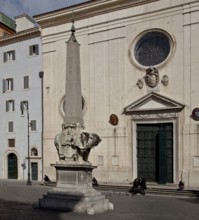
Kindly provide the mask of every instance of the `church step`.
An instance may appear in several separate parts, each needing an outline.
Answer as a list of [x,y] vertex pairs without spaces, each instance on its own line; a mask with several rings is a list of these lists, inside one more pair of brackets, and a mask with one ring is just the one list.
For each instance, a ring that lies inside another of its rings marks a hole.
[[[150,195],[154,194],[155,195],[166,195],[184,197],[198,197],[199,199],[199,190],[187,189],[180,191],[177,190],[177,187],[172,186],[172,187],[165,186],[165,187],[161,185],[162,186],[156,185],[158,186],[147,186],[146,193],[146,194]],[[131,187],[131,186],[105,185],[100,185],[94,188],[97,190],[111,193],[122,193],[127,194],[129,191]]]
[[[146,196],[147,195],[164,195],[180,197],[191,197],[195,198],[195,197],[199,198],[199,190],[193,189],[186,189],[182,191],[177,191],[177,186],[176,184],[166,185],[151,184],[149,185],[147,184]],[[101,184],[98,186],[93,188],[102,192],[109,193],[117,193],[128,194],[129,191],[131,187],[131,185],[117,185],[105,184]],[[50,182],[52,183],[47,183],[44,185],[51,186],[55,186],[55,182]]]

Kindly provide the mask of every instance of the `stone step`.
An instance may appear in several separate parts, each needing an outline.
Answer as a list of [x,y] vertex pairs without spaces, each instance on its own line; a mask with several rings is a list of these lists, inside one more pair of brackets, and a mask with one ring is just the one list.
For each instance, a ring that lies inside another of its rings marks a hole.
[[[176,184],[166,185],[150,184],[149,186],[147,183],[147,187],[146,194],[151,195],[164,195],[180,197],[191,197],[195,198],[195,197],[199,198],[199,190],[193,189],[186,189],[182,191],[177,191],[177,186]],[[131,187],[130,183],[128,187],[128,185],[117,185],[105,184],[101,184],[98,186],[93,188],[102,192],[117,193],[129,194],[128,193]],[[45,185],[51,186],[55,186],[55,182],[50,182],[52,183],[48,183]]]
[[[151,195],[149,194],[162,195],[166,195],[180,197],[195,197],[199,198],[199,190],[187,189],[180,191],[177,190],[177,187],[173,186],[169,187],[170,186],[162,186],[156,185],[158,186],[147,186],[146,193],[146,194]],[[128,193],[131,187],[131,186],[107,185],[98,185],[100,186],[94,188],[97,189],[97,190],[111,193]]]

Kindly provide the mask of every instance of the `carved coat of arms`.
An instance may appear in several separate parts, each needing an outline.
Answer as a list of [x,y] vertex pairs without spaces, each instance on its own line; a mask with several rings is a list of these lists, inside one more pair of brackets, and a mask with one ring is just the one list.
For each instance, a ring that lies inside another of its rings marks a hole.
[[152,88],[156,87],[158,85],[159,81],[159,73],[157,68],[153,67],[149,67],[146,71],[146,74],[144,78],[145,80],[146,85]]

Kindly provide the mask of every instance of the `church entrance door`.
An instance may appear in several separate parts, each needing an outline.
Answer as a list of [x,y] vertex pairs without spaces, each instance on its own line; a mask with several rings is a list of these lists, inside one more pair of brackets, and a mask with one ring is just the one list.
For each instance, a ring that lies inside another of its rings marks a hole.
[[160,123],[158,124],[137,124],[137,160],[138,176],[145,178],[149,182],[158,182],[159,184],[172,183],[173,181],[173,123]]

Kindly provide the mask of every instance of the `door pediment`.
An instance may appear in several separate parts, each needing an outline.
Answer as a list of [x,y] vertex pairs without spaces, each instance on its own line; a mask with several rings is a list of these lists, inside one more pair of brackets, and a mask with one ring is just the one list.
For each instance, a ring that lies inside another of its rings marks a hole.
[[124,114],[139,114],[156,113],[175,112],[179,112],[183,109],[185,105],[184,105],[169,98],[161,95],[157,93],[153,92],[150,93],[137,100],[124,108]]

